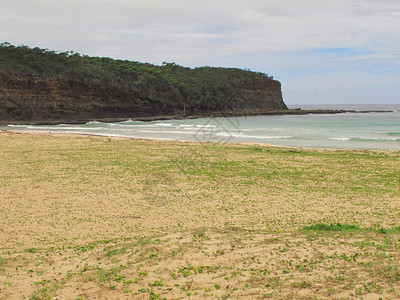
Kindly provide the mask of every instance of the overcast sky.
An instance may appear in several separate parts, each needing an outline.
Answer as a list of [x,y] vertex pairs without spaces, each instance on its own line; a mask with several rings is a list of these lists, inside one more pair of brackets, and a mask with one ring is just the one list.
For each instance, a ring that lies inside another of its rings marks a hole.
[[164,61],[177,63],[187,67],[214,66],[245,68],[266,73],[281,81],[285,101],[288,105],[301,104],[374,104],[391,103],[400,104],[400,0],[200,0],[35,0],[0,0],[0,42],[6,41],[16,45],[25,45],[63,51],[70,50],[84,54],[160,64]]

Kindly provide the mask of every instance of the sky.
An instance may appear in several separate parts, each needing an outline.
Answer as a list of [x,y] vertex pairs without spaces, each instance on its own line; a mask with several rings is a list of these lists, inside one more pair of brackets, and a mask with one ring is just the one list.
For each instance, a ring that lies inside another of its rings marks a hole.
[[312,104],[400,104],[400,0],[200,0],[0,0],[0,42],[9,42],[14,45],[26,45],[60,51],[72,51],[88,55],[147,62],[160,65],[165,61],[189,67],[207,66],[243,68],[268,74],[281,82],[284,100],[287,105]]

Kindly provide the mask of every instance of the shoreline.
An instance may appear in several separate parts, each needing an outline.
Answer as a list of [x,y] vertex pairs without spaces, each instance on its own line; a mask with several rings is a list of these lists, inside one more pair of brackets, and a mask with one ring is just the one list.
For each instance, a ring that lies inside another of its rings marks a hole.
[[65,119],[51,119],[53,118],[38,120],[0,120],[0,126],[15,125],[48,125],[71,124],[83,124],[95,121],[107,123],[112,123],[128,121],[129,120],[146,122],[166,120],[197,119],[201,118],[234,117],[259,116],[295,115],[320,114],[331,114],[354,113],[387,113],[394,112],[391,110],[367,110],[363,111],[359,110],[347,110],[339,109],[341,110],[329,109],[289,109],[287,110],[274,110],[263,112],[254,112],[256,113],[249,112],[242,114],[238,114],[234,112],[218,112],[190,115],[162,115],[143,117],[113,117],[109,118],[105,117],[99,118],[85,118],[73,119],[69,118]]
[[128,140],[156,142],[164,143],[173,142],[187,144],[200,145],[204,144],[209,145],[216,145],[221,144],[221,145],[244,146],[252,146],[288,149],[310,151],[338,151],[361,152],[376,152],[389,154],[392,153],[399,153],[399,150],[381,149],[361,149],[339,148],[317,148],[311,147],[289,146],[266,143],[252,142],[220,142],[210,141],[204,142],[184,140],[159,138],[149,138],[125,136],[109,135],[102,134],[78,133],[47,132],[43,131],[29,131],[7,130],[0,129],[0,134],[23,135],[38,135],[56,137],[68,137],[73,138],[77,137],[82,138],[89,138],[113,140]]

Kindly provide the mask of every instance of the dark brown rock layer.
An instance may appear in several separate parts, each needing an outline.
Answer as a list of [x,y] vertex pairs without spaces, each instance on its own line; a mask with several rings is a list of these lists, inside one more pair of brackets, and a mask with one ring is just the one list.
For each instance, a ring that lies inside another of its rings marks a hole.
[[[19,77],[0,77],[0,122],[7,123],[16,121],[23,122],[55,122],[60,121],[79,122],[100,119],[137,118],[148,119],[167,117],[205,116],[220,115],[248,115],[261,114],[273,111],[288,110],[282,99],[281,83],[269,78],[262,79],[256,78],[252,81],[240,82],[236,84],[227,83],[226,96],[220,94],[217,104],[210,108],[199,105],[185,105],[185,99],[180,100],[183,104],[173,107],[166,105],[162,106],[150,101],[139,94],[123,95],[121,97],[102,95],[80,83],[71,84],[52,78],[44,78],[40,76],[31,76]],[[171,102],[176,102],[176,96],[171,95]]]

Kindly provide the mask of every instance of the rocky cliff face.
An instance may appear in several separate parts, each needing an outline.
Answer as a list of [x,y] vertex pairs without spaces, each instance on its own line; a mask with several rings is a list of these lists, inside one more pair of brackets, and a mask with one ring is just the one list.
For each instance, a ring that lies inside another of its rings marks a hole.
[[[214,105],[209,107],[203,103],[196,105],[189,101],[185,104],[185,98],[179,100],[184,104],[175,106],[160,105],[149,100],[146,96],[139,93],[117,97],[114,91],[113,96],[101,94],[78,82],[69,83],[53,78],[44,78],[40,76],[14,77],[0,77],[0,121],[5,122],[19,121],[24,122],[68,121],[75,122],[102,119],[158,117],[163,116],[177,117],[194,116],[204,116],[218,114],[239,115],[263,113],[273,110],[286,110],[287,108],[282,99],[281,86],[279,82],[268,78],[263,79],[257,78],[251,81],[241,82],[236,84],[228,83],[226,88],[222,89],[226,95],[220,93]],[[176,103],[176,95],[172,95],[170,100]]]
[[255,113],[276,110],[286,110],[287,108],[282,99],[281,82],[269,79],[257,79],[246,85],[241,87],[244,91],[243,102],[243,108],[245,111],[247,107],[250,111],[252,108]]
[[130,104],[113,99],[106,100],[94,95],[91,90],[79,85],[68,87],[54,79],[49,78],[43,79],[37,77],[35,78],[14,78],[6,80],[0,80],[0,120],[33,121],[41,121],[61,119],[66,120],[89,120],[99,118],[106,118],[129,117],[129,115],[138,116],[150,111],[151,107],[141,106],[139,101]]

